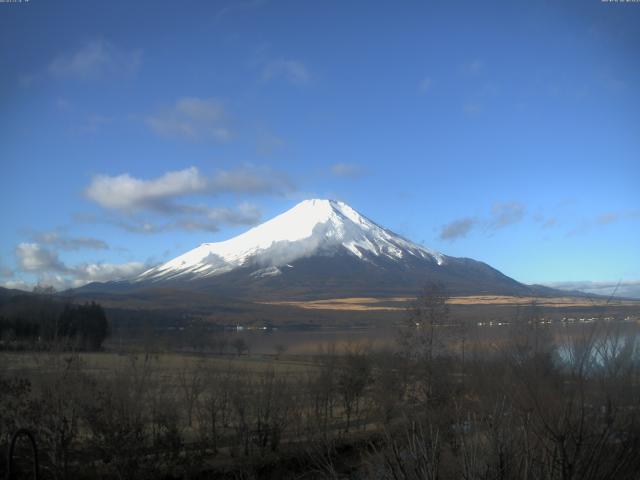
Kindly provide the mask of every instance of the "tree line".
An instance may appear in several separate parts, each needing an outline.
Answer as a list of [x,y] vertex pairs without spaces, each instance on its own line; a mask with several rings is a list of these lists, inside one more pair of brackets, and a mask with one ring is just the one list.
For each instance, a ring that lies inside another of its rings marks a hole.
[[62,300],[51,295],[34,294],[15,296],[9,299],[0,306],[0,344],[5,349],[22,349],[38,345],[43,346],[58,343],[85,350],[99,350],[110,332],[109,323],[102,306],[95,302],[90,302],[82,304],[75,304],[67,300]]

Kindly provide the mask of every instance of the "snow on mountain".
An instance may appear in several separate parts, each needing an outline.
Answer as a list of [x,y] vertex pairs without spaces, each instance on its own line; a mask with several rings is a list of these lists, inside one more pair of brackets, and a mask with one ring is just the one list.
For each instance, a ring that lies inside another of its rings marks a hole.
[[241,267],[256,266],[256,270],[250,275],[255,278],[278,276],[285,268],[293,268],[290,264],[296,260],[318,254],[328,255],[346,251],[365,262],[377,257],[399,261],[411,256],[432,261],[441,266],[445,260],[444,256],[407,240],[376,224],[341,201],[314,199],[303,201],[284,213],[240,235],[225,241],[214,243],[206,243],[186,253],[141,274],[135,281],[157,281],[179,279],[196,279],[216,276]]

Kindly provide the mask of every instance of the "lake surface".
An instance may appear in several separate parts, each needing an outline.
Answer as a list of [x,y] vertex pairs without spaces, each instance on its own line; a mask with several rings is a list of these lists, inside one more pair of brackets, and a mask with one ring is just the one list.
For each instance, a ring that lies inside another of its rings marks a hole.
[[[333,347],[339,353],[351,348],[397,349],[401,329],[399,325],[377,327],[373,326],[352,328],[339,327],[313,328],[236,329],[196,331],[178,327],[149,332],[137,331],[115,331],[107,341],[106,349],[115,349],[139,346],[151,336],[158,347],[166,350],[219,352],[220,342],[225,344],[226,353],[234,353],[233,342],[239,339],[243,339],[252,355],[272,355],[280,351],[294,355],[314,355]],[[477,324],[470,326],[462,333],[454,327],[441,326],[436,328],[438,338],[452,349],[461,349],[463,341],[466,351],[474,349],[490,351],[512,341],[514,336],[531,334],[532,326],[525,324],[500,324],[495,321],[493,325],[485,324],[481,326]],[[564,324],[560,322],[534,326],[545,341],[551,341],[561,347],[592,335],[599,337],[634,336],[640,334],[640,324],[635,322],[615,321],[607,322]]]
[[[367,327],[360,328],[277,329],[271,330],[245,330],[224,332],[225,337],[231,342],[237,338],[243,338],[248,345],[252,354],[273,355],[281,345],[288,354],[309,355],[318,353],[332,346],[339,352],[355,347],[370,347],[374,349],[397,349],[400,327]],[[628,336],[640,333],[640,326],[634,322],[616,322],[607,324],[541,325],[539,332],[559,345],[564,345],[591,335],[598,337],[621,335]],[[465,332],[463,337],[453,328],[439,327],[438,334],[442,340],[455,348],[461,344],[463,338],[467,347],[495,348],[511,339],[514,334],[522,333],[526,327],[522,325],[506,325],[480,326],[474,325]]]

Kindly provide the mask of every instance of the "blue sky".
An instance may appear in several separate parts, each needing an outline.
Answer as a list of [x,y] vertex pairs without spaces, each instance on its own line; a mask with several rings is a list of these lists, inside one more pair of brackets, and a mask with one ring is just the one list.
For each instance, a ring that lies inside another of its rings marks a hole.
[[640,33],[640,4],[594,0],[509,2],[313,2],[309,1],[53,2],[0,3],[0,202],[3,221],[0,245],[0,284],[27,288],[37,282],[65,286],[123,277],[206,242],[227,239],[309,197],[339,198],[382,225],[446,254],[481,259],[520,281],[580,286],[599,292],[622,280],[624,293],[640,292]]

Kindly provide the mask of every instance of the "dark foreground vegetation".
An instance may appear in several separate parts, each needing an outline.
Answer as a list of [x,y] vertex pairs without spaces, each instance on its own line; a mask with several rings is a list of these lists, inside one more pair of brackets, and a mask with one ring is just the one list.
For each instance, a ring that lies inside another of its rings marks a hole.
[[99,350],[109,333],[109,324],[103,308],[95,302],[88,302],[84,304],[75,304],[68,300],[56,298],[51,290],[37,291],[32,294],[24,294],[11,297],[0,304],[0,350],[23,350],[48,349],[52,344],[69,348],[85,350]]
[[[5,453],[12,433],[23,427],[34,433],[40,452],[41,478],[197,478],[512,479],[633,479],[640,470],[640,366],[635,337],[603,318],[584,326],[572,337],[554,339],[534,304],[511,325],[507,340],[487,346],[476,343],[465,325],[449,323],[445,294],[433,286],[420,298],[398,334],[397,348],[392,351],[372,350],[358,345],[340,352],[329,346],[310,357],[293,357],[281,352],[271,357],[252,358],[239,349],[236,355],[177,355],[142,349],[138,352],[89,354],[61,349],[35,353],[4,353],[0,370],[0,448]],[[25,442],[18,443],[17,466],[27,473],[31,456]],[[2,455],[0,474],[8,468]]]

